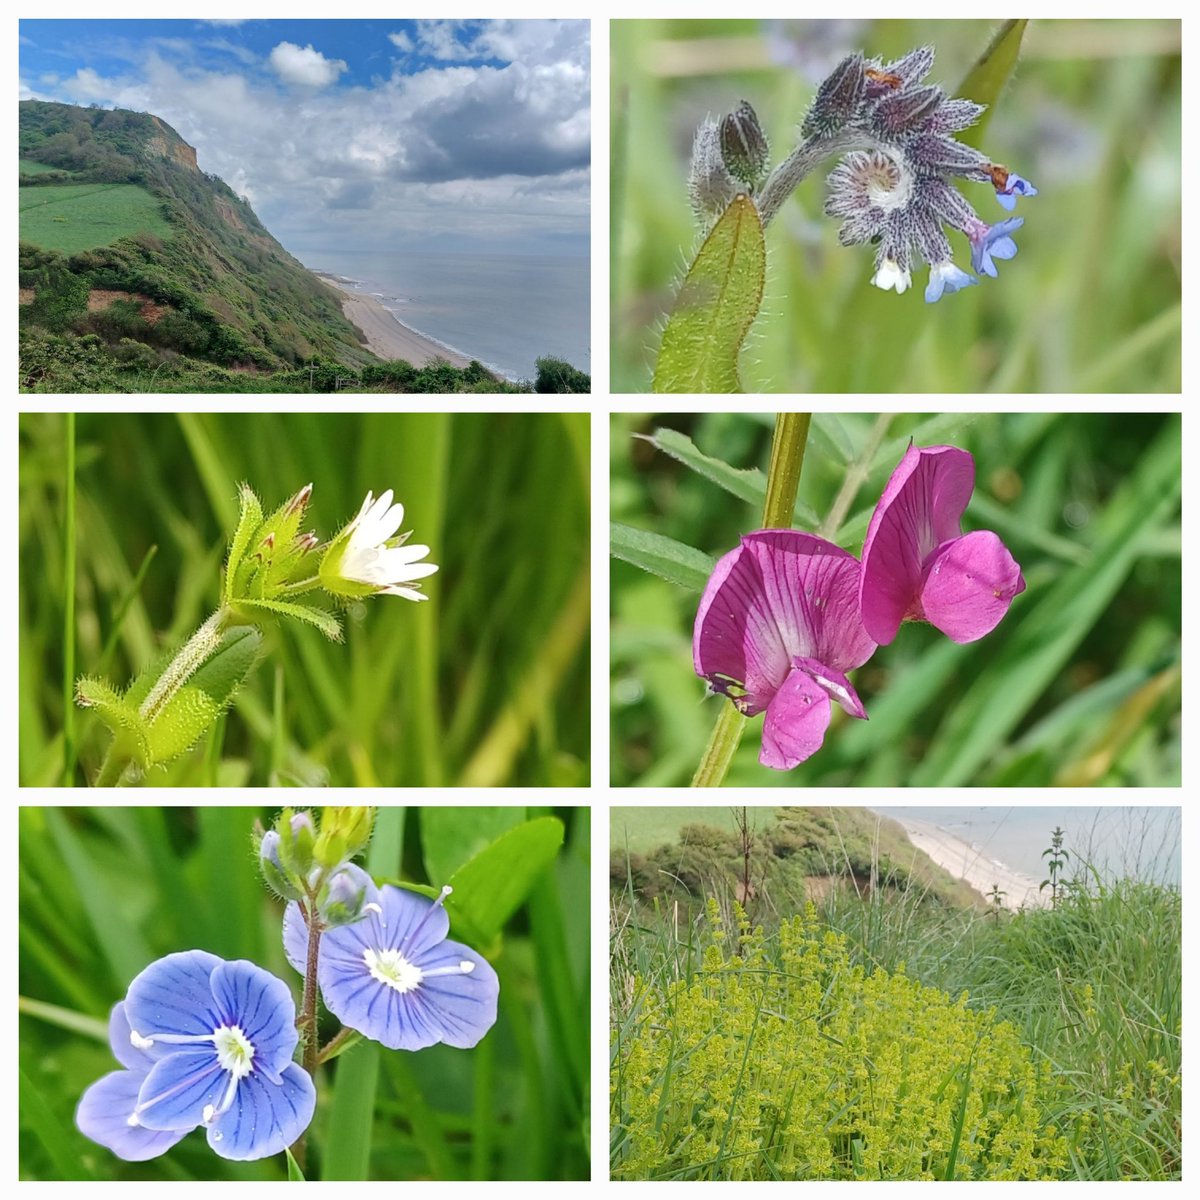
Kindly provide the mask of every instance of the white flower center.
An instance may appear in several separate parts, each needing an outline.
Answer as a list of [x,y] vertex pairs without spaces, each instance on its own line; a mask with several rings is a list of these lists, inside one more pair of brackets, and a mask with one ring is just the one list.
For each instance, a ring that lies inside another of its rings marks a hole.
[[424,973],[418,966],[408,961],[397,949],[388,949],[376,952],[368,947],[364,952],[364,960],[370,974],[373,978],[403,994],[416,989],[424,978]]
[[912,176],[892,159],[881,154],[871,155],[869,163],[863,173],[867,197],[871,204],[885,212],[891,212],[906,206],[912,193]]
[[235,1079],[239,1079],[251,1073],[253,1066],[254,1047],[239,1027],[235,1025],[231,1027],[223,1026],[214,1031],[213,1038],[219,1064],[221,1068],[231,1073]]

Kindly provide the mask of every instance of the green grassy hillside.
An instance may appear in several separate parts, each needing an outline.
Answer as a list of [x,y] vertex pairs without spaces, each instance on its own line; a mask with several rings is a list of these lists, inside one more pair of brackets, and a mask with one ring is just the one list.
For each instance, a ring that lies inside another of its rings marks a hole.
[[79,184],[22,188],[20,196],[20,240],[67,255],[112,244],[123,237],[146,233],[166,239],[172,235],[172,229],[162,214],[162,202],[144,188],[126,184]]

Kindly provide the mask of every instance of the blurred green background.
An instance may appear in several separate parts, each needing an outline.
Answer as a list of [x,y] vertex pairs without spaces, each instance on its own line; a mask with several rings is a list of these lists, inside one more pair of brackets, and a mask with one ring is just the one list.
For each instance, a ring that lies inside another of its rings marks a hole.
[[[858,556],[874,505],[912,436],[919,445],[954,444],[975,454],[978,479],[963,528],[997,531],[1021,565],[1028,586],[990,636],[961,647],[926,624],[909,624],[851,677],[871,719],[857,722],[836,710],[822,750],[790,773],[758,765],[762,718],[749,721],[726,783],[761,786],[1178,785],[1180,777],[1181,533],[1181,418],[1175,414],[813,415],[793,525],[823,534]],[[611,565],[612,782],[620,786],[687,785],[700,759],[722,703],[693,673],[690,640],[699,594],[616,559]],[[739,468],[766,471],[774,417],[760,414],[618,415],[611,419],[611,503],[613,522],[658,533],[718,558],[761,523],[761,505],[742,500],[646,441],[660,426],[685,433],[701,454]]]
[[[1030,21],[1018,66],[984,134],[981,150],[1037,184],[1040,196],[1017,203],[1019,257],[1000,266],[1000,277],[929,306],[923,302],[924,267],[903,297],[871,287],[872,247],[840,247],[837,221],[822,214],[827,168],[806,179],[767,231],[767,284],[763,307],[742,357],[742,385],[748,392],[1179,391],[1181,384],[1181,28],[1179,21]],[[772,166],[786,155],[817,85],[842,56],[857,49],[889,59],[925,43],[938,51],[930,79],[954,92],[989,41],[994,26],[986,21],[692,21],[614,21],[612,25],[611,386],[617,392],[647,391],[662,325],[697,238],[685,188],[692,138],[700,121],[732,111],[743,96],[753,104],[772,145]],[[1006,216],[986,185],[966,184],[963,191],[989,224]],[[959,266],[970,263],[964,237],[951,235]]]
[[[394,488],[415,542],[427,543],[440,571],[425,582],[427,603],[383,596],[349,607],[343,644],[330,643],[316,630],[289,621],[268,636],[268,651],[227,715],[196,749],[146,780],[158,785],[584,785],[588,778],[590,696],[588,680],[589,417],[585,414],[88,414],[77,416],[75,528],[66,522],[68,424],[63,414],[22,414],[20,421],[20,775],[22,784],[82,783],[94,778],[108,741],[99,719],[64,703],[64,675],[105,674],[121,687],[161,649],[177,647],[217,605],[221,568],[237,514],[236,484],[248,480],[270,510],[311,480],[315,487],[307,526],[328,539],[356,513],[366,492]],[[75,555],[75,666],[67,666],[65,554],[73,536]]]
[[[177,950],[202,948],[226,958],[248,958],[290,984],[298,1004],[302,982],[283,957],[281,935],[282,904],[261,883],[250,838],[255,818],[270,824],[270,808],[22,808],[19,813],[20,1179],[271,1180],[287,1178],[283,1155],[252,1163],[232,1163],[213,1154],[201,1133],[191,1134],[165,1155],[145,1163],[126,1163],[78,1133],[72,1117],[83,1089],[115,1068],[107,1038],[107,1017],[135,974],[152,960]],[[416,1053],[394,1052],[365,1041],[319,1070],[317,1112],[309,1130],[309,1179],[584,1179],[588,1177],[589,946],[588,809],[508,809],[513,820],[553,814],[566,824],[565,845],[506,925],[498,947],[483,947],[501,977],[498,1024],[470,1052],[438,1045]],[[420,809],[380,809],[367,863],[374,877],[431,883]],[[338,1027],[334,1020],[322,1032],[326,1041]]]

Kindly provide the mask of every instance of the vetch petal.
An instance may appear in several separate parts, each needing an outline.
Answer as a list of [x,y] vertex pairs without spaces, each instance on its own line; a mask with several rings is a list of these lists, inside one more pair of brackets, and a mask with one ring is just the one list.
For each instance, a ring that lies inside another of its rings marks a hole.
[[190,1129],[158,1130],[145,1127],[133,1115],[144,1073],[132,1070],[120,1070],[104,1076],[86,1089],[76,1109],[75,1120],[77,1126],[84,1135],[126,1161],[145,1161],[159,1156],[187,1135]]
[[939,547],[931,559],[921,596],[921,602],[926,619],[955,642],[970,643],[990,633],[1005,615],[1014,596],[1025,590],[1025,582],[1018,565],[999,537],[991,531],[977,531],[950,541]]
[[261,1065],[272,1074],[279,1073],[292,1058],[298,1039],[295,1023],[295,1004],[290,990],[284,982],[255,964],[244,960],[223,962],[212,974],[212,988],[221,1010],[224,1025],[238,1027],[253,1046],[255,1070]]
[[791,769],[807,759],[821,747],[831,718],[831,703],[828,693],[804,670],[797,668],[792,670],[771,701],[765,713],[759,762],[764,766],[780,770]]
[[239,1080],[231,1106],[208,1127],[207,1135],[210,1147],[221,1157],[238,1161],[256,1160],[277,1154],[295,1141],[311,1122],[315,1106],[315,1090],[310,1076],[299,1064],[289,1063],[282,1072],[280,1082],[275,1084],[257,1072]]
[[814,659],[798,658],[794,661],[794,666],[804,672],[851,716],[860,719],[867,719],[866,710],[853,687],[845,675]]
[[[961,518],[974,487],[974,459],[968,452],[949,446],[922,448],[910,446],[889,480],[873,514],[864,543],[860,592],[861,619],[868,635],[881,645],[891,643],[904,619],[920,618],[920,597],[926,558],[937,546],[959,534]],[[834,666],[839,665],[814,654]]]

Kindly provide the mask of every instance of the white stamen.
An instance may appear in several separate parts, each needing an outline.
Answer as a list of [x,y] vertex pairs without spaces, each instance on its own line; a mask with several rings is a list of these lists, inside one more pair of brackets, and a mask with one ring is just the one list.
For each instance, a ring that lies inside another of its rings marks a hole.
[[409,961],[396,949],[386,949],[378,952],[368,947],[364,952],[364,961],[372,978],[392,988],[402,995],[418,988],[425,976],[425,972]]
[[209,1104],[203,1108],[202,1119],[204,1124],[210,1124],[214,1119],[216,1112],[215,1105]]
[[363,913],[373,912],[382,915],[383,910],[379,904],[373,902],[364,903],[362,910]]
[[130,1034],[130,1042],[136,1049],[146,1050],[154,1045],[154,1041],[153,1037],[143,1037],[135,1031],[131,1029]]
[[458,966],[452,966],[430,969],[423,972],[425,978],[450,975],[465,974],[470,974],[475,969],[476,963],[464,960],[459,962]]
[[140,1121],[136,1112],[133,1112],[127,1119],[127,1125],[131,1127],[140,1127]]
[[233,1077],[233,1082],[251,1073],[253,1067],[254,1047],[240,1028],[236,1025],[231,1027],[222,1026],[214,1031],[213,1038],[219,1065]]

